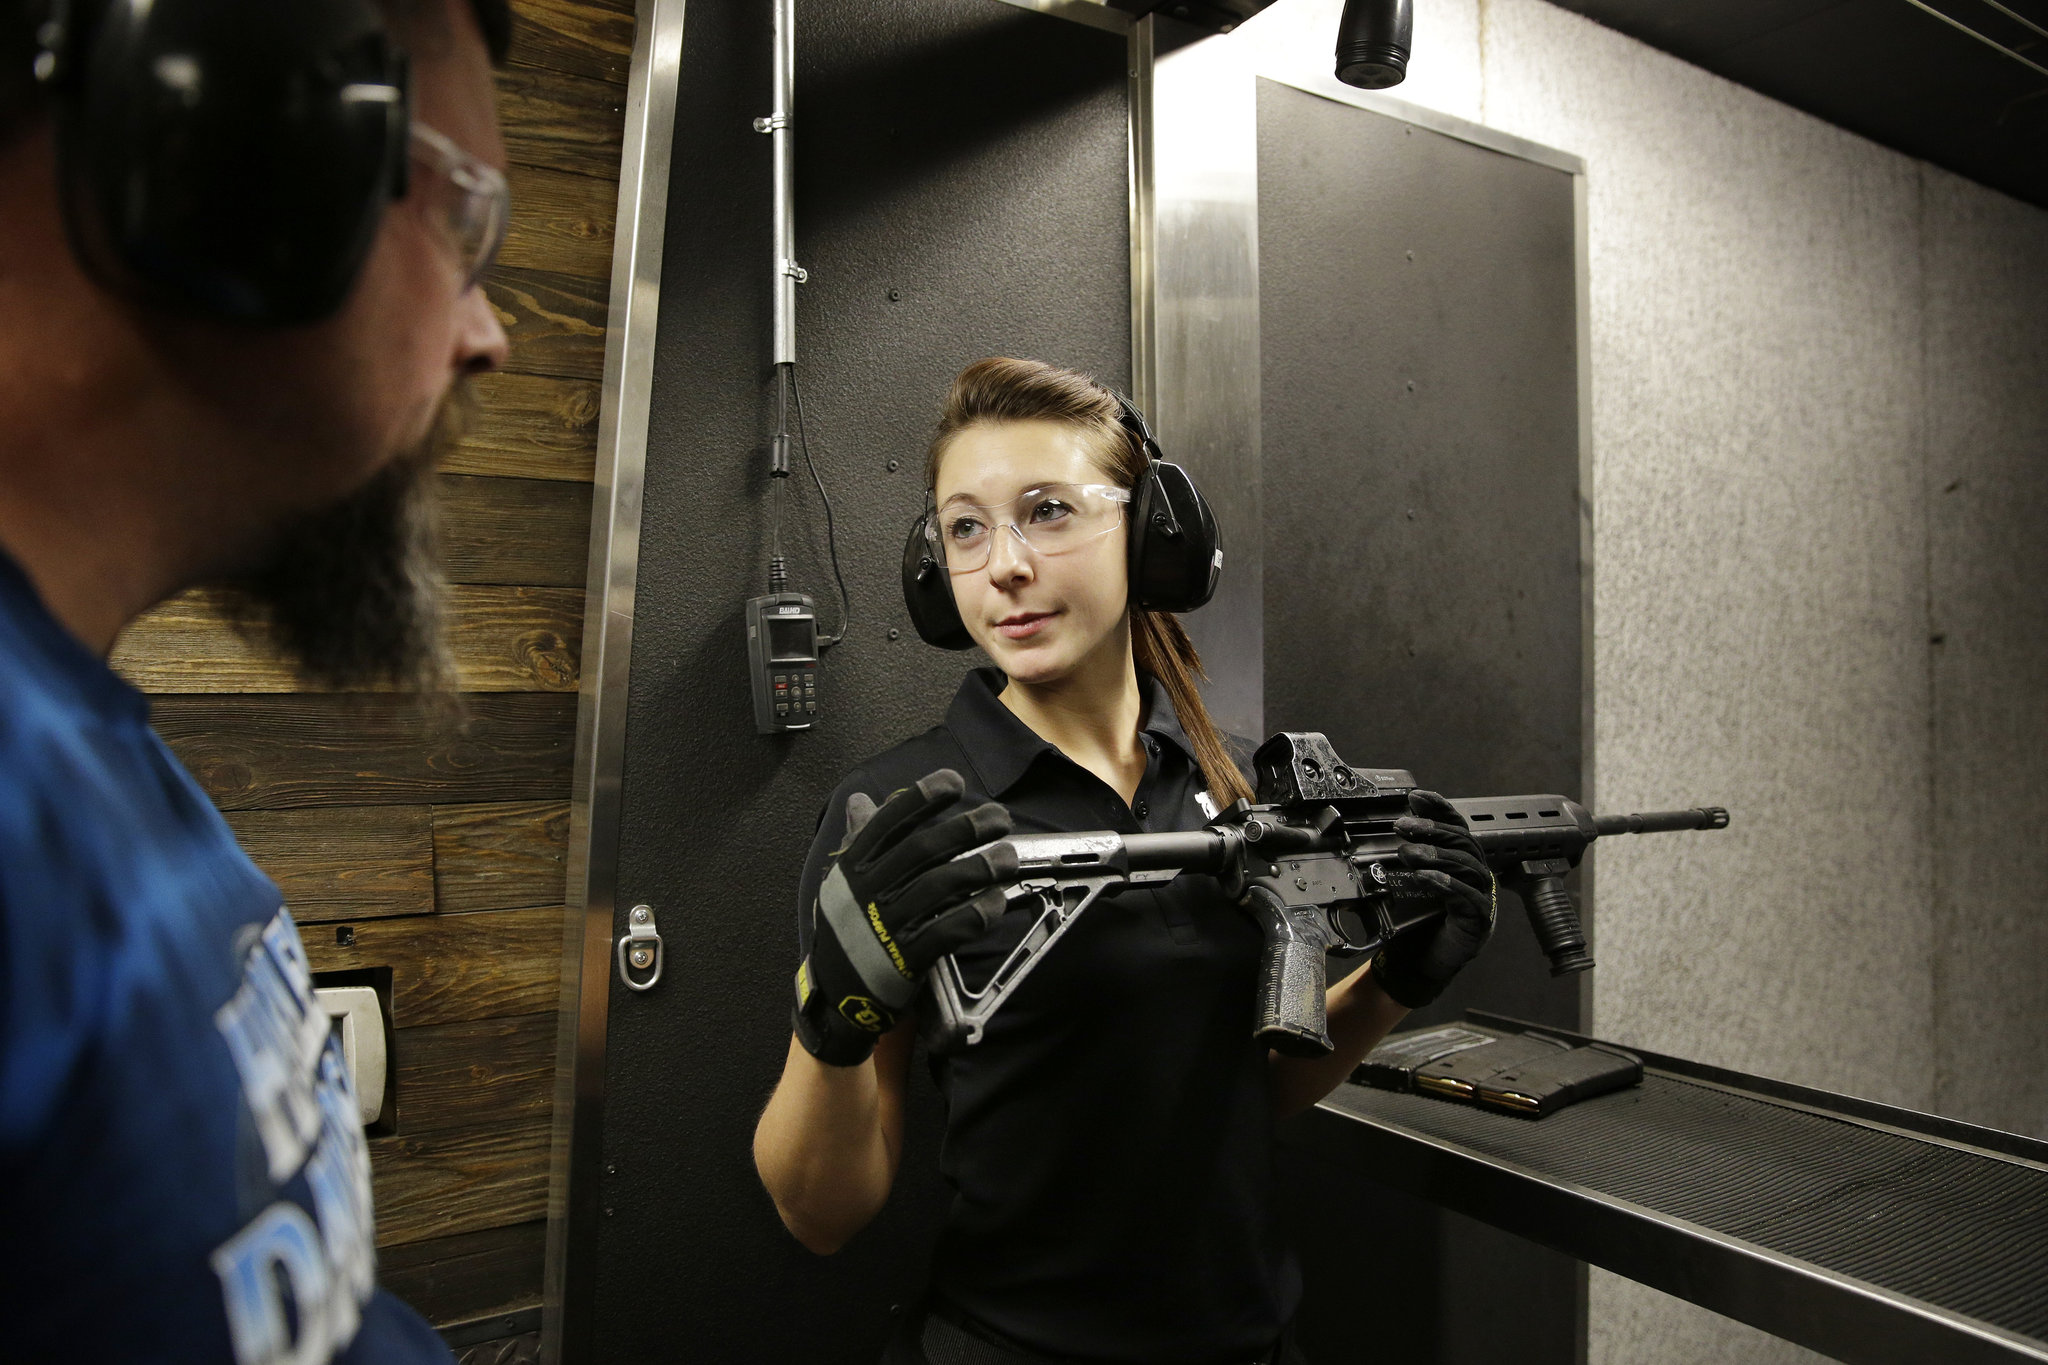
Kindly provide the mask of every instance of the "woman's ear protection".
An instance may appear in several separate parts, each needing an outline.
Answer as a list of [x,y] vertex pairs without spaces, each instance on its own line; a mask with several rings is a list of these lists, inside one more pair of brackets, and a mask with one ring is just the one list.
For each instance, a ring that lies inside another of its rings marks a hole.
[[1116,394],[1123,424],[1147,456],[1147,472],[1133,496],[1128,571],[1133,604],[1143,610],[1181,613],[1198,609],[1213,598],[1223,558],[1219,531],[1211,509],[1184,468],[1164,459],[1155,438],[1139,409],[1121,394]]
[[[1147,469],[1130,502],[1128,577],[1134,606],[1151,611],[1188,612],[1207,604],[1215,592],[1222,561],[1219,532],[1211,509],[1185,470],[1163,458],[1156,440],[1136,406],[1120,394],[1113,394],[1120,406],[1120,421],[1146,455]],[[957,650],[971,648],[974,642],[960,619],[948,575],[930,541],[927,529],[932,512],[927,511],[912,524],[904,549],[901,580],[906,608],[921,638],[938,647]]]
[[971,648],[975,644],[959,616],[948,573],[939,560],[926,531],[933,513],[928,511],[914,520],[905,544],[902,568],[902,587],[906,607],[919,636],[928,643],[945,649],[960,650]]

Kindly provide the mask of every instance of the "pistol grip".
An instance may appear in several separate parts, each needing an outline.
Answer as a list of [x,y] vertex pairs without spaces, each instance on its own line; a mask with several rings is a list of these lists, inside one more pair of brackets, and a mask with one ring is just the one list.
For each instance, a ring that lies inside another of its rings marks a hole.
[[1326,952],[1332,941],[1318,907],[1290,907],[1264,885],[1252,884],[1239,903],[1259,925],[1266,940],[1255,1022],[1255,1037],[1274,1050],[1288,1056],[1325,1057],[1334,1049],[1326,1025]]

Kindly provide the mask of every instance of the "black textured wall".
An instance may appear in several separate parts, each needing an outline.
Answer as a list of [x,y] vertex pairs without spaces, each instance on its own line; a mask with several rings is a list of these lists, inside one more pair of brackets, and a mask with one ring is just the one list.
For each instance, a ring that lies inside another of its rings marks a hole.
[[[823,797],[858,760],[935,722],[968,660],[919,643],[904,617],[895,580],[903,533],[923,501],[922,450],[948,380],[965,362],[994,352],[1039,356],[1127,382],[1129,297],[1124,50],[1121,38],[985,0],[802,0],[798,7],[798,254],[812,278],[799,292],[799,358],[812,447],[833,497],[854,612],[849,640],[826,657],[819,728],[786,739],[754,736],[747,688],[741,602],[767,589],[766,445],[772,422],[768,288],[769,142],[749,126],[769,106],[768,4],[691,6],[685,40],[650,443],[627,751],[620,905],[653,904],[670,949],[665,981],[643,996],[612,987],[608,1076],[606,1209],[599,1253],[596,1361],[868,1363],[886,1335],[890,1307],[918,1289],[938,1209],[934,1099],[922,1074],[896,1198],[878,1222],[830,1261],[812,1257],[785,1234],[751,1167],[751,1131],[786,1049],[798,868]],[[793,479],[784,534],[796,587],[816,596],[824,627],[838,626],[816,493]]]
[[[1264,81],[1259,100],[1262,393],[1265,505],[1266,721],[1269,729],[1321,729],[1352,763],[1410,768],[1422,783],[1452,796],[1581,791],[1582,634],[1573,187],[1570,175]],[[1387,1196],[1351,1173],[1305,1170],[1296,1199],[1308,1284],[1303,1323],[1318,1362],[1360,1358],[1457,1364],[1498,1359],[1505,1340],[1519,1362],[1567,1362],[1577,1354],[1581,1273],[1575,1263],[1467,1221]],[[1489,950],[1415,1023],[1454,1017],[1470,1004],[1576,1028],[1579,980],[1553,981],[1519,907],[1509,902]]]

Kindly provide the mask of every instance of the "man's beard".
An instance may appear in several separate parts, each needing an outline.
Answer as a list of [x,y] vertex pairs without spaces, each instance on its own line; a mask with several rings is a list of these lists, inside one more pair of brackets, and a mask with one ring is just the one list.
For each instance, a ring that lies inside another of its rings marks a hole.
[[237,626],[292,658],[308,681],[339,692],[395,687],[441,697],[455,690],[455,665],[444,632],[445,585],[439,565],[438,512],[433,473],[443,453],[459,439],[473,406],[465,383],[458,383],[444,400],[426,439],[379,470],[367,484],[337,503],[303,515],[281,528],[257,562],[225,583],[229,610]]

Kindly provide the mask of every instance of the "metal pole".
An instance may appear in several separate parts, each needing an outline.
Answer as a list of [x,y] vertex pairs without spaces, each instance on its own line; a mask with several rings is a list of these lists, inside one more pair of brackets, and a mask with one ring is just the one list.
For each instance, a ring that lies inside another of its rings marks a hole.
[[773,39],[772,108],[768,116],[754,120],[754,129],[771,135],[773,159],[773,362],[779,366],[795,363],[795,287],[807,277],[795,259],[794,236],[793,99],[795,55],[795,0],[774,0]]

